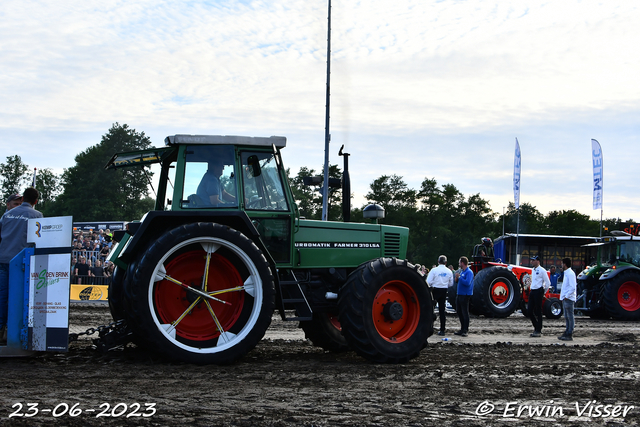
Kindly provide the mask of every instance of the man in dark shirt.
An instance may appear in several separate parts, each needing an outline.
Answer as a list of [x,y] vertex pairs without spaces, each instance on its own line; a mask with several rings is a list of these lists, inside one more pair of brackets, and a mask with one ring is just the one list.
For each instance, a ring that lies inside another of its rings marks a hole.
[[75,265],[74,272],[78,280],[77,284],[88,284],[88,280],[90,268],[86,261],[86,259],[83,255],[80,259],[80,262]]

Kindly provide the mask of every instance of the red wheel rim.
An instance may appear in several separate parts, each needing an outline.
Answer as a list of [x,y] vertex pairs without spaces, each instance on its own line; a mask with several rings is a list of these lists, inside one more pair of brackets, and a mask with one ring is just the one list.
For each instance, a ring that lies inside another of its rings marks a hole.
[[509,286],[502,281],[498,281],[493,283],[491,287],[491,298],[495,305],[499,305],[503,304],[509,300]]
[[[188,308],[195,299],[194,295],[181,287],[166,280],[156,282],[153,298],[157,314],[160,322],[168,324],[178,319]],[[201,301],[178,324],[176,328],[176,336],[195,341],[206,341],[217,338],[220,334],[212,317],[205,303]],[[191,286],[200,287],[205,269],[206,255],[204,251],[194,250],[182,254],[171,260],[165,267],[167,275]],[[214,253],[211,257],[208,276],[208,291],[227,289],[243,285],[242,279],[236,268],[224,257]],[[228,331],[240,317],[244,303],[245,292],[230,292],[215,296],[232,304],[228,305],[213,301],[209,302],[224,331]]]
[[341,325],[338,319],[338,318],[337,314],[332,313],[328,313],[326,314],[328,318],[330,323],[333,327],[339,331],[342,331]]
[[640,309],[640,283],[629,281],[624,283],[619,287],[618,292],[618,301],[620,305],[624,310],[633,312]]
[[[372,309],[372,315],[374,324],[379,335],[387,341],[395,343],[400,343],[409,339],[417,329],[420,317],[420,308],[418,302],[418,296],[411,286],[402,281],[390,281],[379,290],[374,299]],[[396,317],[401,313],[401,317],[390,319],[389,310],[392,306]]]

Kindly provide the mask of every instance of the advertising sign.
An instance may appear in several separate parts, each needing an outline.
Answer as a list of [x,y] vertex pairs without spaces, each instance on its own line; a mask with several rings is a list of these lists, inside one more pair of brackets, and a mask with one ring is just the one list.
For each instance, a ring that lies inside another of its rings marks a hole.
[[33,219],[28,221],[27,238],[27,243],[35,243],[36,248],[70,248],[72,243],[72,216],[60,217],[41,218]]
[[598,141],[592,138],[592,153],[593,175],[593,209],[595,210],[602,209],[603,195],[603,160],[601,147]]
[[514,190],[514,204],[516,209],[519,209],[520,191],[521,166],[521,153],[518,141],[516,137],[516,142],[514,160],[513,188]]
[[28,316],[29,350],[40,351],[66,351],[68,347],[68,327],[71,254],[49,254],[45,255],[35,255],[31,257],[29,289],[29,312]]

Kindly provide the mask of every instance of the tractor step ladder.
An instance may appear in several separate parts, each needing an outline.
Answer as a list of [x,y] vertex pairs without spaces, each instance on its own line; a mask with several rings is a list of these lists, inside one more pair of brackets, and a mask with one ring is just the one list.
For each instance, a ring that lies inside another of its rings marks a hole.
[[287,276],[279,281],[280,293],[283,305],[286,308],[289,303],[294,305],[297,316],[293,317],[288,317],[284,320],[291,321],[307,321],[312,320],[313,312],[306,298],[294,273],[289,272]]

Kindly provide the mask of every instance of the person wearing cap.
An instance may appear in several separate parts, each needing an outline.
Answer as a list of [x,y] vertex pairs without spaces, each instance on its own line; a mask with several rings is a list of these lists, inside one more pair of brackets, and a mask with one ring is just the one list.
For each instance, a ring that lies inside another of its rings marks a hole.
[[22,196],[18,194],[15,194],[8,197],[6,204],[6,211],[8,211],[12,209],[21,205],[23,201],[23,196]]
[[443,336],[445,335],[446,314],[446,300],[449,286],[453,286],[453,274],[451,270],[446,267],[447,257],[444,255],[440,255],[438,259],[438,266],[431,269],[428,274],[427,279],[427,283],[431,286],[434,299],[434,306],[437,301],[439,310],[440,328],[438,335]]
[[532,276],[532,280],[530,288],[528,309],[529,311],[534,330],[530,335],[532,337],[541,337],[543,323],[542,314],[542,303],[544,295],[550,286],[550,280],[546,271],[540,264],[540,256],[534,256],[530,258],[533,263]]
[[0,220],[0,333],[0,342],[6,342],[6,327],[8,311],[9,265],[10,261],[27,246],[27,232],[28,220],[32,218],[42,218],[43,214],[33,208],[39,200],[39,192],[34,188],[28,188],[24,191],[22,204],[4,213]]

